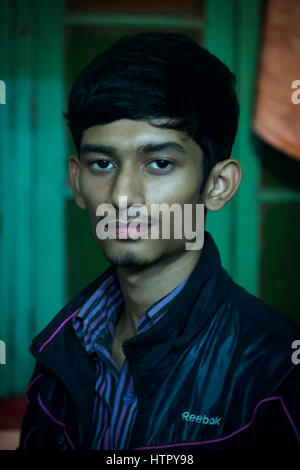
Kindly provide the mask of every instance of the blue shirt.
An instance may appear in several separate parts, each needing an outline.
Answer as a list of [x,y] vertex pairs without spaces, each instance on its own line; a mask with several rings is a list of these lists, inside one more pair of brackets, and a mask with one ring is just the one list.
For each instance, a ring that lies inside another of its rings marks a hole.
[[[120,315],[124,309],[124,299],[116,273],[107,276],[96,291],[83,305],[77,315],[72,318],[73,326],[77,336],[83,345],[87,353],[93,356],[96,361],[96,381],[93,414],[93,438],[89,448],[97,450],[103,449],[108,450],[127,449],[138,408],[138,402],[133,378],[126,358],[121,370],[111,355],[115,328]],[[170,293],[146,309],[144,315],[137,324],[137,334],[144,332],[166,314],[172,302],[185,285],[187,278]]]

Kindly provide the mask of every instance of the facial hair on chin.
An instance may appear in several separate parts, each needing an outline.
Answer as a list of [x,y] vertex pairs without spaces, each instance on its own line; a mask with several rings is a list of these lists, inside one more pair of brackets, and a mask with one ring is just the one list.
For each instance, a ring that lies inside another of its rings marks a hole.
[[119,257],[120,256],[117,256],[107,257],[108,260],[113,266],[118,267],[144,267],[149,266],[154,263],[157,259],[150,260],[144,259],[139,256],[131,254],[130,254]]

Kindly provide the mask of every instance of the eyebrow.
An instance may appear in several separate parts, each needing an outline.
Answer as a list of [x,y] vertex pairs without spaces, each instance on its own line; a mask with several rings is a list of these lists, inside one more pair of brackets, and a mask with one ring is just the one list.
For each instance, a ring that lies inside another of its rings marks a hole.
[[[183,146],[173,141],[168,141],[160,143],[151,143],[142,145],[136,148],[136,152],[142,154],[149,154],[162,151],[171,152],[169,151],[176,152],[182,154],[186,154],[186,151]],[[118,153],[117,149],[114,147],[101,144],[83,144],[80,150],[80,157],[89,153],[105,154],[109,156],[116,156]]]

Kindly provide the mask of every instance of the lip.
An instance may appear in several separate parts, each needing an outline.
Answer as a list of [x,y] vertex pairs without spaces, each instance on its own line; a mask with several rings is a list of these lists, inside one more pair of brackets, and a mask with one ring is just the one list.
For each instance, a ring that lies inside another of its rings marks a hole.
[[146,222],[140,222],[134,219],[133,219],[128,222],[127,223],[122,221],[114,220],[116,221],[111,221],[107,224],[110,226],[116,226],[116,228],[129,228],[131,222],[137,222],[140,227],[150,227],[151,225],[150,223]]
[[137,225],[133,227],[130,223],[134,220],[129,221],[131,222],[125,223],[121,221],[111,221],[108,225],[109,228],[113,229],[115,225],[115,231],[117,238],[121,237],[121,239],[136,239],[135,236],[137,234],[141,234],[147,232],[151,226],[151,224],[147,223],[141,223],[137,221],[135,221],[139,223]]

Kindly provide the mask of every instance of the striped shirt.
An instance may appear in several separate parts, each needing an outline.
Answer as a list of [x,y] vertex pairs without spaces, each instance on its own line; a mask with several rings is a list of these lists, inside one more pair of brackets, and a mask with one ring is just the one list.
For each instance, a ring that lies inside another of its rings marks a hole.
[[[115,327],[120,315],[124,309],[124,299],[116,273],[115,272],[107,277],[93,294],[83,305],[77,315],[73,317],[73,327],[77,336],[83,345],[86,351],[96,362],[96,376],[95,397],[93,407],[93,438],[88,448],[95,450],[119,450],[128,449],[131,433],[135,420],[138,408],[138,402],[133,378],[129,368],[127,358],[123,363],[121,371],[111,354]],[[184,286],[187,279],[171,292],[145,310],[145,314],[139,321],[137,325],[137,334],[144,332],[160,319],[167,311],[171,303]]]

